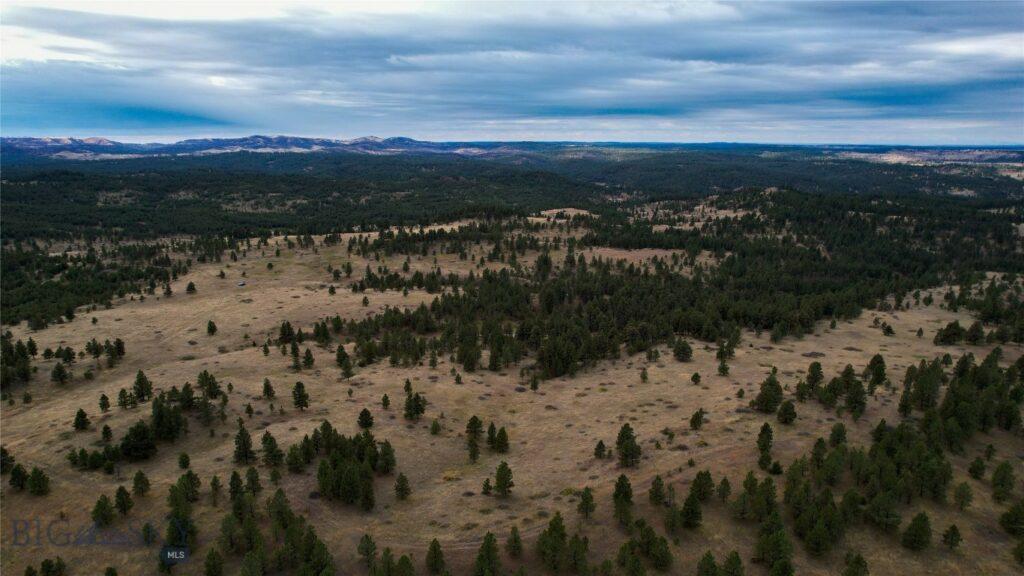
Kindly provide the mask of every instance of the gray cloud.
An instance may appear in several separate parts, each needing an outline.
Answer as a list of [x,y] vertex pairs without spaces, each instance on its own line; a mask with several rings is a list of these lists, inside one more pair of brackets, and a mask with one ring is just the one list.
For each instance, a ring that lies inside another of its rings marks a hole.
[[1024,12],[1014,3],[884,3],[588,4],[559,2],[538,10],[539,4],[456,4],[420,13],[378,14],[294,10],[278,18],[174,20],[19,6],[3,10],[4,36],[20,38],[12,50],[6,43],[0,94],[4,135],[49,134],[173,137],[260,132],[346,137],[373,134],[439,139],[745,140],[785,142],[1024,143]]

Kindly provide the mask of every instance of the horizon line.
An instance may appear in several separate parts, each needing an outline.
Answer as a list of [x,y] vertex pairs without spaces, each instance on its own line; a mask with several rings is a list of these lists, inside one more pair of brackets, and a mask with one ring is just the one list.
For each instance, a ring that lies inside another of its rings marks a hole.
[[408,136],[391,136],[379,137],[371,135],[347,138],[324,136],[301,136],[289,134],[270,134],[253,133],[239,136],[196,136],[164,140],[148,139],[130,140],[104,136],[10,135],[0,135],[0,140],[21,139],[69,139],[78,140],[101,139],[120,144],[131,144],[138,145],[159,144],[168,145],[193,140],[230,140],[260,137],[265,138],[291,138],[311,140],[327,140],[335,142],[350,142],[369,139],[389,140],[396,139],[406,139],[418,142],[441,144],[538,144],[567,145],[576,144],[591,145],[672,146],[719,145],[742,146],[805,147],[897,147],[920,148],[1024,148],[1024,141],[1017,143],[959,143],[927,144],[872,142],[792,142],[722,140],[690,141],[648,140],[608,140],[512,139],[440,140],[420,139]]

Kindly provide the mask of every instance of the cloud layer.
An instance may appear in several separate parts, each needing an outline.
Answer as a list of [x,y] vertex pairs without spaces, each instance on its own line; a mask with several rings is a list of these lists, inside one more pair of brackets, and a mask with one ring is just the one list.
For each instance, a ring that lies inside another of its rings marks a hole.
[[2,72],[0,117],[3,135],[102,135],[134,140],[172,140],[180,137],[277,133],[345,138],[370,134],[440,140],[561,140],[823,142],[941,144],[1024,144],[1024,10],[1019,2],[811,3],[612,3],[608,2],[436,3],[257,3],[127,3],[45,2],[5,3],[2,12]]

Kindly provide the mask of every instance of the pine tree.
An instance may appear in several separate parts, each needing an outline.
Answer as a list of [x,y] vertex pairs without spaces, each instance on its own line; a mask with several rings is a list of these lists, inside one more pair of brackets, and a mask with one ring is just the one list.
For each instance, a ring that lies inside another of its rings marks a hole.
[[430,544],[426,556],[425,560],[428,572],[436,576],[445,572],[445,562],[442,549],[436,537]]
[[394,489],[396,496],[399,500],[406,500],[411,493],[411,489],[407,478],[403,473],[399,473],[396,478]]
[[723,477],[718,486],[716,491],[719,498],[723,503],[727,502],[731,494],[731,485],[727,477]]
[[955,524],[951,524],[944,532],[942,538],[943,543],[951,550],[956,548],[960,545],[962,538],[958,528]]
[[275,468],[281,465],[284,460],[284,453],[279,447],[277,441],[267,429],[261,439],[261,443],[263,455],[263,462],[267,467]]
[[9,485],[18,490],[22,490],[26,487],[29,475],[25,468],[20,464],[15,464],[11,470],[11,476],[9,480]]
[[513,525],[510,531],[510,533],[506,541],[506,550],[510,557],[518,559],[522,556],[523,546],[521,538],[517,526]]
[[930,522],[926,513],[922,512],[914,517],[907,529],[904,533],[901,541],[903,546],[911,550],[918,551],[927,548],[930,544],[932,536]]
[[51,380],[58,385],[66,384],[70,379],[70,373],[62,362],[57,362],[51,372]]
[[133,482],[132,493],[138,497],[145,496],[149,491],[150,487],[150,483],[146,475],[140,470],[138,470],[133,477]]
[[271,400],[275,398],[275,391],[269,379],[270,378],[265,378],[263,384],[262,395],[264,399]]
[[847,385],[846,392],[845,405],[855,421],[859,420],[866,410],[867,400],[866,392],[862,383],[858,380],[854,379]]
[[699,527],[702,522],[702,514],[699,499],[692,492],[685,500],[681,512],[682,523],[684,527],[692,529]]
[[48,476],[43,471],[37,467],[33,467],[28,477],[26,485],[29,493],[36,496],[48,495],[50,491],[50,484]]
[[780,406],[777,414],[777,418],[780,423],[786,425],[792,424],[797,419],[797,414],[794,403],[790,400],[786,400]]
[[99,400],[99,407],[103,413],[109,412],[110,407],[110,403],[109,399],[106,394],[101,394]]
[[124,486],[119,486],[115,494],[115,500],[114,504],[117,510],[123,515],[127,515],[133,506],[133,502],[131,496],[128,491]]
[[774,372],[773,372],[761,383],[759,393],[753,402],[753,407],[761,412],[771,414],[777,410],[783,399],[783,391]]
[[637,465],[641,455],[641,448],[637,442],[633,429],[627,422],[621,428],[618,435],[616,443],[616,449],[618,453],[620,465],[624,467],[633,467]]
[[1024,536],[1024,500],[1021,500],[1000,516],[1000,526],[1008,533],[1013,536],[1018,537]]
[[211,478],[210,483],[211,499],[213,506],[217,506],[219,497],[222,490],[222,484],[220,479],[218,475],[215,475]]
[[603,459],[606,457],[607,451],[606,447],[602,440],[599,440],[595,447],[594,454],[595,458],[599,459]]
[[632,521],[633,492],[628,478],[624,475],[620,475],[617,479],[613,495],[614,509],[615,516],[621,525],[626,526],[630,525]]
[[487,532],[479,549],[474,565],[472,576],[495,576],[501,574],[501,569],[500,556],[496,539],[492,532]]
[[474,439],[478,439],[482,433],[483,429],[482,421],[474,414],[467,423],[466,430],[467,438]]
[[579,494],[580,498],[577,507],[578,514],[585,520],[589,519],[596,509],[596,506],[592,489],[589,487],[585,487]]
[[357,549],[359,556],[361,556],[368,567],[372,568],[376,561],[376,553],[377,547],[372,537],[368,534],[364,534],[360,540]]
[[661,505],[665,503],[666,496],[664,482],[660,475],[656,475],[652,482],[651,486],[648,493],[649,500],[652,504]]
[[729,553],[721,567],[719,572],[719,576],[745,576],[745,570],[740,556],[737,551],[734,550]]
[[719,576],[719,568],[713,555],[710,551],[707,551],[698,563],[697,572],[697,576]]
[[96,525],[102,528],[108,526],[113,522],[115,510],[108,496],[104,494],[99,497],[92,511],[91,516]]
[[414,576],[414,569],[411,560],[408,555],[401,555],[399,558],[393,574],[396,576]]
[[567,533],[560,513],[556,512],[555,516],[550,520],[548,525],[538,538],[537,542],[538,554],[542,563],[549,571],[557,573],[562,570],[566,561],[567,543]]
[[254,497],[258,495],[258,493],[262,491],[262,487],[258,471],[255,467],[250,466],[246,471],[246,477],[245,490]]
[[217,327],[213,320],[209,320],[207,324],[207,334],[211,336],[215,335],[217,331]]
[[495,482],[495,490],[498,496],[505,497],[509,495],[514,484],[512,476],[512,472],[506,462],[501,461],[496,471]]
[[691,415],[690,424],[690,428],[694,430],[700,430],[703,424],[705,411],[701,408]]
[[501,427],[496,434],[493,448],[496,452],[501,454],[509,452],[509,442],[508,435],[505,428]]
[[224,562],[222,557],[215,547],[210,549],[204,561],[204,576],[223,576],[223,566]]
[[74,429],[78,431],[82,431],[87,429],[90,425],[90,421],[87,415],[83,409],[79,409],[76,414],[73,425]]
[[305,389],[304,384],[300,381],[296,381],[292,394],[294,407],[302,411],[309,406],[309,396]]
[[954,490],[954,500],[958,507],[961,511],[966,510],[970,505],[973,499],[973,491],[967,482],[961,482]]
[[681,338],[677,338],[673,346],[673,354],[676,360],[682,362],[688,362],[692,360],[693,352],[692,348],[688,342]]
[[869,576],[869,569],[866,561],[860,553],[848,552],[845,558],[845,568],[843,572],[843,576]]
[[238,431],[235,438],[234,461],[239,464],[248,464],[256,458],[255,453],[252,447],[252,440],[249,433],[239,420]]
[[363,429],[368,429],[373,426],[374,420],[372,415],[367,408],[363,408],[358,417],[358,426]]
[[994,470],[991,478],[992,492],[993,498],[998,504],[1009,498],[1011,494],[1016,481],[1012,467],[1008,461],[1003,461]]
[[310,349],[306,347],[304,354],[302,364],[304,368],[309,369],[313,367],[315,361],[312,353]]
[[139,370],[133,384],[133,393],[138,402],[144,402],[152,396],[152,383],[146,376],[142,370]]

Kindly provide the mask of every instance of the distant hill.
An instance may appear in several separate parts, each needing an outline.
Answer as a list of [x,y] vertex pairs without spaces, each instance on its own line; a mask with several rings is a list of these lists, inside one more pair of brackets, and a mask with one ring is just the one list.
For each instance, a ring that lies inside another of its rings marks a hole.
[[431,142],[402,137],[380,138],[371,136],[347,140],[285,136],[252,135],[238,138],[189,139],[173,143],[125,143],[98,137],[81,139],[50,137],[0,138],[0,152],[9,160],[21,157],[52,158],[71,160],[109,160],[148,157],[195,156],[244,152],[259,153],[349,153],[375,155],[433,154],[486,158],[511,158],[553,154],[569,159],[601,158],[612,159],[639,153],[693,150],[752,152],[787,152],[811,153],[893,163],[987,163],[1024,162],[1024,147],[928,147],[828,145],[824,146],[805,146],[729,143],[695,143],[546,142]]

